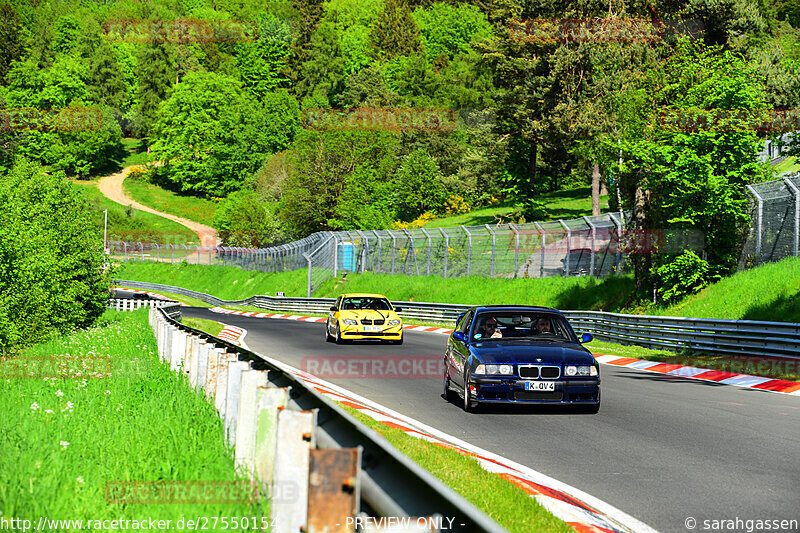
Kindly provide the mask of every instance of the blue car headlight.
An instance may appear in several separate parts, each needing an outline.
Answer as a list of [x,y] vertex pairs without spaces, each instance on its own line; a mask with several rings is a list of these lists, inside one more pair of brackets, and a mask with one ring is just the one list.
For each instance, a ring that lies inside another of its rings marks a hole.
[[513,375],[513,365],[503,364],[499,365],[495,364],[479,364],[475,369],[473,373],[478,374],[485,375],[483,374],[492,375]]
[[571,377],[574,376],[586,377],[599,375],[595,366],[570,366],[565,366],[564,370],[564,374]]

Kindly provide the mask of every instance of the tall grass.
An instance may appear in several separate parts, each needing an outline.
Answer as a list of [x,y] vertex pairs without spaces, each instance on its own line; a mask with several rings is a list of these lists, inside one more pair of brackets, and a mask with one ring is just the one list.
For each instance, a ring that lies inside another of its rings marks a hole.
[[201,517],[269,516],[264,504],[225,504],[221,503],[127,504],[109,503],[103,495],[107,484],[132,481],[231,481],[236,479],[232,450],[224,443],[222,422],[212,406],[185,381],[157,360],[155,339],[148,325],[146,310],[126,313],[106,312],[102,325],[34,347],[18,356],[22,360],[40,357],[89,360],[103,357],[112,361],[110,375],[101,367],[98,375],[48,379],[38,378],[21,379],[16,370],[19,360],[0,361],[0,400],[3,406],[0,428],[0,504],[4,518],[17,517],[37,521],[41,515],[50,519],[172,519]]

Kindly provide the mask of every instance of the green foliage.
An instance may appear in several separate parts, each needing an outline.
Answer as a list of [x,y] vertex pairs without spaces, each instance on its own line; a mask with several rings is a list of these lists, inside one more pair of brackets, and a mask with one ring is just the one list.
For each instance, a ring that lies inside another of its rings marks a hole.
[[413,17],[421,31],[421,42],[428,60],[432,62],[441,57],[452,60],[455,56],[472,52],[471,42],[488,38],[493,34],[485,14],[475,5],[462,4],[456,7],[445,3],[436,3],[426,8],[418,8],[414,10]]
[[[188,74],[159,109],[160,118],[155,127],[155,140],[152,147],[154,157],[165,163],[154,171],[154,178],[170,184],[182,191],[205,196],[224,196],[240,188],[245,178],[259,168],[268,155],[271,143],[278,148],[286,139],[269,137],[267,119],[259,103],[246,96],[237,80],[220,74],[193,72]],[[280,137],[285,132],[277,132]]]
[[0,291],[3,295],[0,305],[0,346],[4,353],[47,338],[57,333],[65,334],[77,327],[88,327],[103,313],[110,280],[103,267],[102,238],[85,203],[73,187],[57,175],[45,175],[36,165],[20,159],[0,182]]
[[378,57],[389,59],[399,56],[406,56],[419,52],[421,47],[420,36],[420,30],[413,17],[410,9],[407,0],[385,0],[384,10],[379,16],[372,28],[369,39],[374,54]]
[[442,176],[436,161],[424,150],[418,149],[406,156],[400,164],[396,172],[395,203],[399,219],[403,221],[410,221],[427,211],[442,211],[448,196],[442,181]]
[[266,93],[284,84],[288,81],[283,71],[287,69],[292,38],[288,24],[271,15],[267,15],[258,20],[258,39],[254,42],[248,42],[237,45],[237,70],[244,87],[260,99],[264,98]]
[[138,63],[137,69],[139,73],[135,107],[133,120],[135,133],[140,136],[148,138],[153,135],[156,122],[159,118],[159,107],[166,98],[171,87],[174,74],[174,69],[165,44],[147,44],[139,51],[137,59]]
[[[279,213],[287,228],[300,235],[306,235],[314,231],[333,229],[370,229],[387,225],[391,220],[391,208],[387,204],[391,195],[392,186],[390,178],[394,165],[392,154],[397,146],[397,140],[393,135],[383,132],[362,132],[328,131],[324,132],[302,131],[297,137],[293,152],[290,156],[289,173],[283,185],[283,196]],[[384,221],[380,226],[369,226],[379,221]]]
[[710,282],[710,270],[708,262],[700,258],[693,252],[687,250],[670,261],[656,268],[653,273],[656,280],[657,294],[659,301],[670,304],[681,300],[690,295],[695,294],[705,287]]
[[13,7],[7,2],[3,2],[0,6],[0,83],[3,83],[13,61],[18,60],[22,54],[24,49],[24,27],[19,17]]
[[267,247],[281,239],[282,233],[279,223],[272,213],[257,198],[255,192],[242,190],[232,193],[220,204],[213,217],[213,224],[225,246],[244,247]]

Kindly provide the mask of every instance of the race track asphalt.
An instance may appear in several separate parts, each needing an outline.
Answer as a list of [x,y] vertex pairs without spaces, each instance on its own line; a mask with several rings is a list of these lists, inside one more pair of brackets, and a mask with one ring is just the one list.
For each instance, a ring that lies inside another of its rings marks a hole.
[[[598,497],[660,531],[687,531],[685,520],[691,516],[699,522],[695,530],[703,530],[703,520],[800,520],[800,397],[666,376],[601,364],[602,408],[597,415],[570,413],[556,409],[535,408],[522,410],[495,407],[471,415],[441,398],[441,379],[327,379],[338,385],[463,440],[530,467]],[[245,340],[252,350],[302,369],[307,357],[319,361],[350,356],[396,358],[443,355],[446,335],[406,332],[403,346],[385,345],[373,342],[338,345],[324,342],[324,324],[277,319],[265,319],[215,314],[206,309],[182,307],[183,315],[225,322],[248,330]]]

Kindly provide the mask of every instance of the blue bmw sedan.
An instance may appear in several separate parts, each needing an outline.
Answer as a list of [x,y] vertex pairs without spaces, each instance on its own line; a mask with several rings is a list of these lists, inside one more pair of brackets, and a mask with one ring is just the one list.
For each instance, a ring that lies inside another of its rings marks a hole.
[[591,334],[584,334],[579,340],[562,312],[550,308],[527,306],[479,306],[470,309],[459,317],[456,327],[449,338],[444,360],[443,395],[448,400],[459,398],[465,411],[475,410],[479,404],[543,404],[576,406],[588,412],[597,413],[600,406],[600,386],[599,365],[591,353],[582,344],[592,340]]

